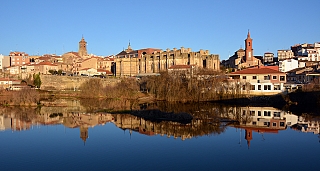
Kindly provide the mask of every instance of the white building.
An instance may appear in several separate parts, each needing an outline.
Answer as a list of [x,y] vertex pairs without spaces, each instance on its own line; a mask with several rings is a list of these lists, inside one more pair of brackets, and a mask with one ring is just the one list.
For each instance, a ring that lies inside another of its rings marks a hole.
[[286,59],[282,61],[279,61],[279,71],[282,72],[287,72],[291,70],[295,69],[299,67],[299,63],[298,60],[292,59]]

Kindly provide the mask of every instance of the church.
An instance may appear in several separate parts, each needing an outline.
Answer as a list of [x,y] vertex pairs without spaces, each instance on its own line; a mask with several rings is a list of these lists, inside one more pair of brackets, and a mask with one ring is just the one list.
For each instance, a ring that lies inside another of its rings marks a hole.
[[262,62],[262,57],[258,56],[254,56],[253,43],[252,45],[253,40],[250,35],[250,31],[248,30],[247,38],[245,40],[245,47],[244,51],[241,47],[238,51],[236,51],[234,55],[228,58],[230,59],[227,60],[222,62],[222,66],[223,65],[227,68],[231,68],[240,69],[249,68],[251,67],[263,65]]
[[63,63],[71,65],[72,64],[75,62],[79,61],[80,60],[86,59],[90,57],[90,55],[88,55],[87,50],[87,43],[82,35],[82,38],[79,43],[79,47],[78,52],[68,52],[62,55],[62,57]]

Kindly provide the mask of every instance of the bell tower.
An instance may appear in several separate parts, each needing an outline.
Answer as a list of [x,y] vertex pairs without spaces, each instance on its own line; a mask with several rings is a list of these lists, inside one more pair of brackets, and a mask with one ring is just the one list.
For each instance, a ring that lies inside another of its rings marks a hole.
[[252,39],[251,39],[249,30],[248,29],[247,39],[245,39],[245,57],[246,61],[252,61],[253,59],[253,52],[252,43]]
[[82,38],[79,43],[79,46],[78,55],[82,57],[87,55],[87,47],[86,49],[87,42],[85,41],[83,35]]

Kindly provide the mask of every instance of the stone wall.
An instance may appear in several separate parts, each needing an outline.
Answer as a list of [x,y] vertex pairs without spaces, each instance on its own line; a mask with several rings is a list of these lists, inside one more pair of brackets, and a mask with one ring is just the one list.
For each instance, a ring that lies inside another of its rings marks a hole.
[[41,75],[40,77],[42,82],[41,89],[44,90],[53,90],[51,91],[58,90],[78,90],[78,89],[82,83],[89,79],[101,79],[104,85],[104,86],[109,85],[114,85],[119,82],[120,82],[120,79],[116,78],[94,78],[90,77],[74,76],[67,76],[47,75]]

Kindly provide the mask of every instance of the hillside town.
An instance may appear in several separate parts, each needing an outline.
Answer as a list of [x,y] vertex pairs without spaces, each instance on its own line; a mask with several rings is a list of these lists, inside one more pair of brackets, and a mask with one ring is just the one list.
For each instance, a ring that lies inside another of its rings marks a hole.
[[297,89],[311,83],[319,84],[319,79],[320,43],[318,42],[311,44],[307,43],[301,44],[294,44],[288,49],[277,50],[276,56],[273,52],[266,52],[260,56],[254,54],[253,43],[249,30],[245,42],[245,49],[240,48],[231,56],[228,59],[220,61],[220,56],[217,54],[212,54],[207,50],[192,51],[192,49],[183,47],[163,50],[155,48],[132,49],[130,42],[127,47],[115,55],[105,56],[99,56],[87,53],[87,43],[83,36],[79,42],[79,47],[78,52],[67,52],[61,55],[52,54],[36,55],[30,55],[25,52],[14,51],[9,53],[9,55],[0,55],[0,67],[1,73],[0,84],[2,88],[9,90],[20,86],[14,86],[21,84],[21,81],[35,74],[44,75],[57,75],[69,77],[92,77],[109,78],[134,77],[138,78],[148,76],[158,75],[162,72],[166,71],[170,73],[182,72],[189,77],[199,77],[203,78],[203,74],[195,73],[199,70],[205,70],[226,75],[225,79],[229,82],[241,85],[241,91],[261,95],[276,94]]

